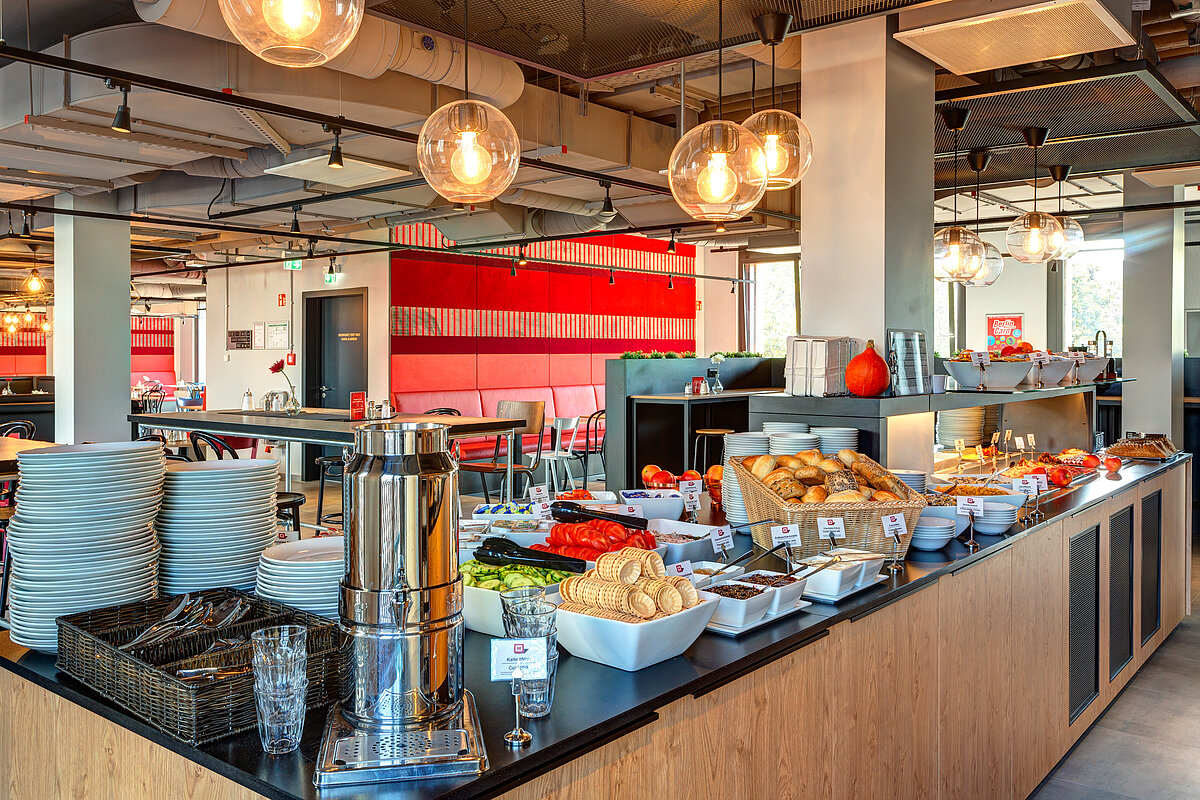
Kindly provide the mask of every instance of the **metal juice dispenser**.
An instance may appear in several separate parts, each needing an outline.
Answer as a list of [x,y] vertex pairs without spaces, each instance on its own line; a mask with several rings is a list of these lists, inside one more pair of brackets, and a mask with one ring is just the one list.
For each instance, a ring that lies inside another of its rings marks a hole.
[[438,423],[380,423],[356,427],[354,451],[347,452],[343,488],[345,531],[345,575],[341,583],[339,608],[343,639],[340,702],[330,713],[314,779],[317,786],[475,774],[488,768],[473,698],[463,687],[463,652],[462,583],[458,571],[457,524],[459,512],[458,467],[448,448],[448,427]]

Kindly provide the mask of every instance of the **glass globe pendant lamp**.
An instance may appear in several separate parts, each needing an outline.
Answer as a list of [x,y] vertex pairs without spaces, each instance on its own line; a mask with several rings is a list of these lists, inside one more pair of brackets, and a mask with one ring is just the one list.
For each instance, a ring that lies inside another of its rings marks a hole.
[[722,119],[722,78],[723,0],[719,0],[718,8],[718,118],[693,128],[676,143],[669,160],[668,176],[671,192],[678,205],[690,216],[697,220],[721,222],[739,219],[756,206],[766,191],[767,176],[764,170],[766,156],[759,138],[744,126]]
[[1062,236],[1056,234],[1051,244],[1056,248],[1056,259],[1068,259],[1078,253],[1085,242],[1085,236],[1084,231],[1080,223],[1072,217],[1064,215],[1063,208],[1062,186],[1069,176],[1072,165],[1051,165],[1047,167],[1058,186],[1058,202],[1059,206],[1057,219],[1062,227]]
[[420,132],[417,145],[418,167],[431,188],[448,200],[458,203],[476,203],[489,201],[506,191],[515,177],[520,164],[520,142],[514,126],[498,108],[486,102],[471,99],[469,91],[469,49],[467,33],[469,3],[464,3],[464,85],[465,99],[448,103],[439,108],[427,119]]
[[798,116],[777,107],[775,81],[776,75],[775,62],[776,48],[785,38],[792,21],[791,14],[774,12],[757,16],[754,21],[761,42],[771,47],[771,108],[753,114],[745,120],[744,126],[757,136],[763,147],[764,161],[759,170],[767,175],[767,190],[772,191],[790,188],[796,185],[808,171],[812,158],[812,138],[808,128]]
[[[984,287],[992,285],[1002,275],[1004,268],[1004,256],[996,246],[979,238],[984,247],[983,263],[981,267],[972,278],[964,284],[969,287]],[[976,149],[968,153],[968,164],[975,173],[976,181],[975,193],[976,205],[976,234],[978,237],[980,213],[980,197],[981,173],[990,163],[991,153],[984,149]]]
[[263,60],[285,67],[311,67],[323,64],[340,54],[354,38],[358,31],[364,14],[365,0],[219,0],[219,7],[227,27],[244,47]]
[[943,122],[953,133],[954,183],[954,224],[936,231],[933,244],[934,266],[934,276],[936,280],[964,283],[974,277],[982,267],[985,253],[984,244],[975,233],[957,224],[958,173],[957,142],[958,133],[965,125],[969,112],[967,108],[943,106],[938,109]]
[[1057,256],[1056,243],[1060,244],[1064,241],[1062,226],[1052,215],[1037,211],[1038,148],[1045,142],[1048,131],[1043,128],[1026,128],[1024,133],[1027,144],[1034,149],[1033,210],[1022,215],[1012,222],[1006,232],[1006,245],[1011,256],[1022,263],[1045,263]]

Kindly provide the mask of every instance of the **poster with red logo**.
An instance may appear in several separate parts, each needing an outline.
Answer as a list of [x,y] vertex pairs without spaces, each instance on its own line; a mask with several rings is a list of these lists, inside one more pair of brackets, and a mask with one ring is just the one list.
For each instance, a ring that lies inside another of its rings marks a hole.
[[989,352],[997,352],[1008,346],[1016,346],[1023,341],[1023,314],[988,314],[986,320],[987,348]]

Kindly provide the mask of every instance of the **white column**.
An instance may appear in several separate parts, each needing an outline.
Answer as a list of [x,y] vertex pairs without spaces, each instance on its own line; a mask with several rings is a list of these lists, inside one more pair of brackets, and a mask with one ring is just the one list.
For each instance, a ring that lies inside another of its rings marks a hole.
[[[1184,226],[1182,209],[1124,214],[1123,318],[1121,336],[1123,376],[1138,379],[1122,387],[1122,429],[1144,433],[1167,433],[1179,447],[1183,445],[1184,257]],[[1127,205],[1179,201],[1183,199],[1183,187],[1151,188],[1127,172],[1124,177],[1124,196]]]
[[[55,215],[55,332],[53,337],[55,386],[55,440],[64,443],[129,439],[130,333],[129,309],[130,229],[129,223],[60,215]],[[64,194],[55,197],[57,209],[115,212],[115,203],[110,196],[76,197]]]
[[813,136],[813,164],[801,184],[802,230],[802,332],[815,335],[848,335],[863,339],[873,338],[882,351],[887,327],[925,330],[932,353],[933,301],[932,258],[933,206],[934,64],[893,39],[894,18],[878,17],[803,33],[802,116]]

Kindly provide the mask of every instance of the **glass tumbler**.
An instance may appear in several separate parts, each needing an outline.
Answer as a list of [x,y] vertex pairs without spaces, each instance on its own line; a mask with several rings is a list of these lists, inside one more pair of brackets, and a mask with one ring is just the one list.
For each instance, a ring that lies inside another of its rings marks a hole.
[[265,687],[256,681],[255,689],[258,729],[264,751],[273,755],[288,753],[298,748],[302,734],[305,716],[308,681],[304,679],[282,690],[277,690],[272,687]]
[[549,716],[553,701],[556,671],[558,660],[557,651],[551,650],[548,658],[547,671],[548,677],[544,679],[527,679],[520,682],[518,698],[518,705],[521,715],[530,718],[537,718]]
[[253,649],[253,665],[256,684],[260,684],[268,691],[283,691],[292,690],[301,681],[305,679],[307,663],[307,630],[304,626],[286,625],[260,629],[251,634]]

